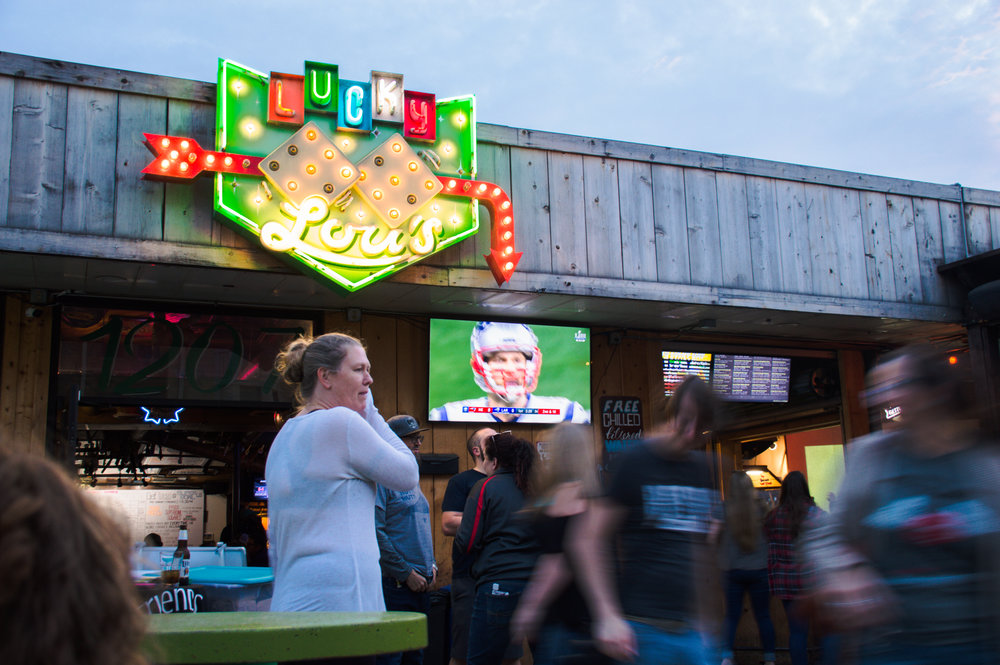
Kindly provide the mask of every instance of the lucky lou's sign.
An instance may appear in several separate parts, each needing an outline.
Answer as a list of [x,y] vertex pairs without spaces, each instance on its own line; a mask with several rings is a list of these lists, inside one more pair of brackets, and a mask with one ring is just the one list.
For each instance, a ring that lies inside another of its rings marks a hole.
[[484,257],[498,284],[508,281],[522,254],[514,251],[513,209],[506,191],[492,183],[476,180],[476,149],[474,96],[437,100],[434,94],[405,90],[402,75],[373,71],[368,81],[342,79],[337,65],[306,61],[304,74],[263,73],[228,60],[220,60],[217,94],[216,150],[205,150],[192,138],[145,133],[146,144],[156,156],[143,170],[144,177],[186,181],[206,172],[215,173],[214,206],[217,213],[258,237],[264,247],[286,255],[352,292],[473,235],[479,230],[479,203],[486,205],[492,217],[491,252]]

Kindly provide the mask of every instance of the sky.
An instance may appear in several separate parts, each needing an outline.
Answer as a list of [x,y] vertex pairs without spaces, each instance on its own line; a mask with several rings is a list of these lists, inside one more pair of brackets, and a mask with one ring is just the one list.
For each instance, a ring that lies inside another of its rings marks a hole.
[[366,81],[372,69],[404,74],[404,87],[447,97],[475,93],[479,122],[770,160],[936,183],[1000,190],[1000,4],[994,0],[717,0],[687,1],[663,0],[387,1],[298,0],[290,3],[259,0],[140,0],[136,1],[0,0],[0,50],[111,68],[215,82],[219,56],[262,71],[301,73],[306,59],[337,64],[343,77]]

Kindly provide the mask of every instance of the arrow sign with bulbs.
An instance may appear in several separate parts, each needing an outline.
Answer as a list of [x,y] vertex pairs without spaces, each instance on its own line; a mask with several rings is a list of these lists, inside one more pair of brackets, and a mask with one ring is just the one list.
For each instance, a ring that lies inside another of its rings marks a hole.
[[496,184],[476,179],[475,110],[472,96],[439,100],[432,94],[405,90],[402,75],[373,71],[369,81],[343,80],[336,65],[306,61],[305,75],[262,73],[230,61],[220,60],[217,111],[216,150],[208,150],[189,137],[145,133],[145,143],[156,157],[141,171],[146,178],[186,182],[206,172],[215,178],[215,209],[224,217],[259,237],[263,247],[286,255],[352,292],[479,232],[479,203],[488,209],[491,218],[491,251],[483,257],[499,286],[509,280],[522,255],[514,249],[514,216],[509,195]]

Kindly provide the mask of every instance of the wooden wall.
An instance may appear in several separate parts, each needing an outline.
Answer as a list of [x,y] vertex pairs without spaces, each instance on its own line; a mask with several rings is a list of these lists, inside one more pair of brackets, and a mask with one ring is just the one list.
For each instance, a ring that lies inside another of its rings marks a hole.
[[2,363],[0,370],[0,450],[8,452],[26,452],[45,455],[52,340],[53,315],[49,308],[35,308],[36,317],[27,317],[28,302],[16,296],[6,296],[4,300]]
[[[881,316],[885,302],[914,306],[914,320],[931,315],[919,306],[947,307],[958,316],[958,301],[935,271],[938,265],[1000,247],[1000,193],[743,158],[479,124],[479,177],[507,187],[514,204],[518,249],[523,252],[515,288],[538,292],[555,280],[567,294],[621,297],[621,292],[649,293],[652,285],[677,285],[678,301],[698,297],[717,305],[744,302],[778,310],[821,312],[846,303],[860,315]],[[152,158],[142,143],[143,131],[192,136],[205,146],[214,143],[214,85],[0,53],[0,163],[11,163],[10,171],[0,169],[0,249],[121,256],[121,247],[154,240],[161,264],[218,263],[225,266],[260,270],[266,253],[213,217],[210,178],[190,184],[164,184],[140,179],[140,171]],[[482,255],[488,250],[489,234],[483,233],[424,261],[440,270],[435,283],[457,283],[462,277],[452,271],[476,268],[489,281]],[[46,250],[46,241],[67,234],[88,240]],[[194,255],[192,248],[231,248],[239,251]],[[421,279],[405,271],[392,279]]]

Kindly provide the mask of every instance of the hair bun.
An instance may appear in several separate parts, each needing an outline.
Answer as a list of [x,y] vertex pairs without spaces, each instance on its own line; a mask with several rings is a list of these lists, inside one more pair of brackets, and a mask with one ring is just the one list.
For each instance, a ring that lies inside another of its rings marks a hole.
[[313,339],[305,337],[299,337],[288,344],[282,352],[276,358],[275,367],[285,381],[290,384],[300,384],[304,378],[304,355]]

